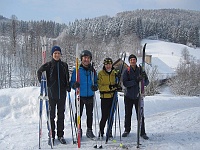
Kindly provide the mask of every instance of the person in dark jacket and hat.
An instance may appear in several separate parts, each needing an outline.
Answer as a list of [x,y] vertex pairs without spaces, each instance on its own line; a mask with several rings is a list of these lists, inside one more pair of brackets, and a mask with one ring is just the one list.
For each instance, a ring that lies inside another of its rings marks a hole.
[[[137,66],[137,58],[135,55],[131,54],[128,59],[130,64],[130,68],[129,66],[123,73],[123,84],[125,88],[124,94],[125,114],[125,119],[124,124],[125,130],[123,134],[122,133],[122,137],[127,137],[130,132],[131,128],[131,120],[133,104],[135,105],[136,114],[138,117],[138,105],[140,94],[140,89],[139,84],[142,79],[143,78],[144,78],[145,84],[146,87],[149,83],[148,77],[147,76],[145,72],[141,74],[142,71],[141,70],[142,68]],[[141,127],[140,136],[147,140],[150,138],[146,135],[145,129],[144,116],[142,116],[142,122]]]
[[48,93],[50,109],[50,117],[52,132],[53,143],[54,143],[55,135],[55,125],[56,105],[57,107],[57,133],[58,139],[62,144],[66,144],[66,142],[63,136],[64,136],[64,115],[65,109],[66,95],[66,91],[70,92],[69,75],[68,64],[62,61],[61,60],[61,48],[58,46],[53,46],[52,51],[51,49],[52,60],[44,64],[38,69],[37,74],[39,82],[41,83],[41,76],[43,71],[46,71],[47,79]]

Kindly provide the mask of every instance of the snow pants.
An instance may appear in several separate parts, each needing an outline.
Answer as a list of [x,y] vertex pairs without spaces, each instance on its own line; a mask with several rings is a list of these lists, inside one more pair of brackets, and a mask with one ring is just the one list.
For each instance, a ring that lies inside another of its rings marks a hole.
[[52,132],[52,138],[55,138],[55,125],[56,109],[56,105],[57,107],[57,136],[59,137],[63,137],[64,133],[64,119],[65,105],[66,99],[58,99],[60,100],[53,99],[49,99],[50,109],[50,117]]
[[[104,134],[104,130],[106,122],[109,118],[110,116],[111,107],[112,107],[113,98],[101,98],[101,111],[102,117],[100,121],[100,132],[102,136]],[[112,127],[111,128],[112,130]]]
[[[139,99],[130,99],[125,96],[124,98],[125,110],[125,119],[124,124],[125,130],[126,132],[130,132],[131,130],[131,122],[132,112],[133,104],[135,105],[135,109],[137,118],[138,120],[138,105]],[[140,133],[141,135],[145,134],[145,129],[144,116],[142,116],[142,117],[141,133]]]
[[[93,96],[91,97],[80,97],[80,116],[82,116],[84,106],[85,104],[86,111],[87,120],[86,118],[87,121],[87,127],[88,129],[92,129],[93,117]],[[75,113],[75,121],[77,125],[77,113]],[[76,105],[76,100],[75,102],[75,107]]]

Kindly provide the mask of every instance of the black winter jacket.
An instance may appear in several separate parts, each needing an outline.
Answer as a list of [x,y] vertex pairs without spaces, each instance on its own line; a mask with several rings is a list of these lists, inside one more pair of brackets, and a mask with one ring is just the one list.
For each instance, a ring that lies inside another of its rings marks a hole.
[[51,61],[46,63],[39,68],[37,72],[38,79],[41,84],[41,76],[43,71],[46,71],[47,79],[48,93],[49,99],[58,99],[56,100],[62,99],[66,99],[66,89],[69,88],[70,88],[69,81],[69,74],[68,67],[67,63],[60,61],[62,60],[57,61],[53,59]]
[[[140,67],[136,66],[136,67],[135,71],[131,66],[128,72],[128,67],[123,73],[123,85],[125,86],[125,90],[124,92],[125,96],[129,98],[130,99],[138,99],[139,97],[140,90],[139,85],[139,81],[136,79],[139,77],[141,69]],[[149,81],[147,76],[145,72],[145,83],[144,83],[146,87],[149,83]]]

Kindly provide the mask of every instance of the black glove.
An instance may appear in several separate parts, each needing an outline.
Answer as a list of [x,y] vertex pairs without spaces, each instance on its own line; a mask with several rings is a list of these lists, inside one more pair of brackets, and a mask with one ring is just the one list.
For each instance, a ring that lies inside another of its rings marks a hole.
[[116,90],[118,91],[122,91],[122,88],[119,84]]
[[80,87],[80,83],[76,81],[76,83],[75,81],[72,87],[75,89]]
[[118,84],[113,84],[115,85],[109,85],[110,90],[116,89],[118,86]]
[[71,87],[69,86],[67,86],[66,90],[69,92],[71,92]]
[[144,72],[142,72],[141,75],[144,79],[146,77],[146,73]]
[[142,79],[146,78],[146,73],[144,72],[142,72],[141,75],[138,76],[137,79],[138,82],[142,81]]
[[115,84],[113,85],[109,85],[110,90],[114,89],[115,88],[116,88]]
[[98,89],[96,85],[92,85],[91,87],[92,91],[97,91]]
[[140,75],[137,77],[137,82],[138,82],[142,81],[143,77],[144,76]]

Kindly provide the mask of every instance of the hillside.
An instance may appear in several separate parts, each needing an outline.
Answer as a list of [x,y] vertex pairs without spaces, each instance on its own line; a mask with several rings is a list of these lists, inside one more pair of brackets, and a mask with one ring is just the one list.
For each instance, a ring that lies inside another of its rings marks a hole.
[[[176,69],[182,58],[182,52],[184,48],[188,49],[190,55],[195,58],[195,59],[200,60],[200,48],[192,48],[182,44],[180,44],[168,42],[156,40],[150,40],[144,39],[146,40],[142,40],[142,45],[144,45],[144,43],[147,43],[146,52],[147,55],[151,55],[152,57],[152,62],[151,66],[146,66],[151,68],[151,67],[155,66],[158,68],[159,78],[164,78],[167,76],[171,76],[175,74],[176,73]],[[139,60],[140,62],[140,59]]]
[[182,56],[182,54],[181,54],[183,49],[186,48],[188,49],[190,55],[194,57],[194,58],[199,60],[200,58],[200,48],[194,48],[187,46],[183,44],[173,43],[164,41],[156,40],[146,40],[148,39],[144,40],[143,39],[142,43],[148,43],[146,54],[150,54],[154,57],[158,57],[163,61],[170,67],[172,68],[176,68]]
[[[192,47],[200,47],[199,32],[200,27],[199,24],[200,16],[198,11],[194,11],[174,9],[161,9],[159,10],[137,10],[126,12],[122,12],[113,17],[103,16],[90,19],[86,19],[76,20],[68,24],[60,24],[50,21],[41,20],[41,21],[22,21],[17,20],[17,16],[13,16],[13,18],[8,21],[0,21],[0,46],[1,60],[0,64],[1,68],[0,76],[2,77],[2,81],[0,85],[0,88],[11,87],[20,87],[37,85],[37,80],[35,77],[35,73],[41,64],[41,43],[40,37],[46,36],[48,40],[47,43],[47,60],[48,62],[51,58],[50,50],[54,44],[61,46],[62,51],[62,58],[69,64],[69,68],[73,68],[75,61],[75,49],[77,42],[79,45],[79,50],[87,49],[91,51],[95,59],[93,59],[98,69],[102,67],[101,65],[104,57],[109,56],[114,60],[116,60],[120,57],[120,53],[124,51],[138,55],[138,51],[142,49],[141,44],[141,39],[145,39],[150,37],[159,40],[188,45]],[[167,58],[162,58],[161,61],[162,61]],[[26,76],[22,76],[25,72]],[[15,69],[16,67],[20,69]]]

